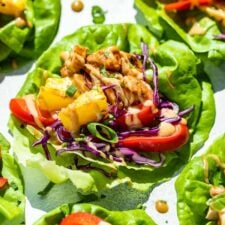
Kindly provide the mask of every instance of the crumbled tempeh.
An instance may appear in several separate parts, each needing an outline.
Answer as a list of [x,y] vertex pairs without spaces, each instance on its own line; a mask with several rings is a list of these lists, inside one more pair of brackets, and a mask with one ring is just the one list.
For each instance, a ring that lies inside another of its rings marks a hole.
[[220,187],[214,186],[210,188],[210,196],[212,196],[212,197],[220,194],[225,193],[225,188],[224,187]]
[[143,78],[142,67],[140,63],[137,59],[133,54],[125,53],[126,52],[121,52],[122,57],[121,60],[122,67],[121,70],[123,71],[121,71],[123,75],[136,77],[140,79],[142,79]]
[[105,69],[115,71],[120,71],[121,67],[121,56],[119,48],[115,46],[113,46],[108,48],[100,50],[88,56],[87,57],[87,63],[95,65],[99,67],[103,66]]
[[77,45],[76,45],[71,53],[67,56],[65,55],[64,59],[63,57],[64,63],[64,64],[60,71],[62,76],[72,76],[73,74],[78,73],[84,68],[87,52],[87,48]]
[[79,74],[74,74],[73,77],[73,81],[77,89],[80,93],[85,93],[83,92],[89,91],[89,86],[93,86],[92,85],[85,77],[85,75]]
[[[76,46],[71,54],[63,54],[61,58],[65,62],[61,70],[62,76],[69,76],[73,75],[75,85],[80,93],[83,93],[87,91],[92,87],[112,86],[113,87],[104,91],[105,94],[109,103],[113,105],[119,102],[119,106],[123,107],[127,107],[137,102],[143,102],[148,99],[152,99],[152,89],[143,79],[142,68],[142,64],[135,54],[120,51],[118,47],[114,46],[103,49],[93,53],[87,56],[87,49],[80,46]],[[89,77],[87,78],[85,74]]]

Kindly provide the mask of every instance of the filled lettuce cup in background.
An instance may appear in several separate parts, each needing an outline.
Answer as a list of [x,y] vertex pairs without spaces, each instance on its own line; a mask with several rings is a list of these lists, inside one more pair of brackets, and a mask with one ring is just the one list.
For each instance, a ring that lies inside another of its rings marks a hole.
[[45,224],[52,225],[71,225],[75,224],[84,225],[123,225],[125,224],[136,225],[140,224],[145,225],[156,225],[149,216],[143,210],[139,209],[124,211],[111,211],[96,205],[90,204],[83,204],[67,205],[65,204],[53,210],[45,215],[33,224],[36,225],[47,225]]
[[60,18],[61,8],[60,1],[58,0],[53,1],[49,0],[40,0],[36,1],[26,0],[18,0],[14,1],[10,0],[2,0],[0,6],[0,71],[4,72],[3,71],[11,69],[16,69],[27,61],[37,58],[43,51],[47,49],[53,40],[55,36],[57,31]]
[[[37,62],[35,68],[29,74],[17,97],[11,100],[10,105],[12,115],[9,125],[11,131],[14,136],[14,151],[22,167],[27,168],[24,170],[25,182],[33,188],[27,188],[27,194],[35,206],[47,210],[63,203],[81,201],[86,194],[98,199],[98,203],[112,209],[124,209],[133,208],[147,200],[149,192],[154,186],[172,177],[204,143],[214,122],[215,111],[213,94],[211,84],[196,72],[197,58],[188,47],[178,42],[170,41],[160,44],[154,36],[141,26],[132,24],[117,24],[115,25],[100,25],[83,27],[63,39],[57,44],[44,53]],[[37,182],[31,177],[41,175]],[[28,176],[28,167],[32,172],[33,176]]]
[[224,60],[225,53],[224,32],[225,25],[224,14],[225,13],[223,1],[215,0],[202,0],[194,1],[190,0],[178,1],[172,1],[168,0],[164,1],[156,1],[136,0],[135,5],[138,11],[137,20],[140,24],[144,24],[161,39],[166,40],[171,39],[184,42],[195,52],[201,54],[203,53],[208,59],[216,59],[222,61]]
[[25,200],[24,191],[21,173],[19,167],[12,156],[9,153],[9,148],[10,148],[9,144],[4,137],[0,133],[0,225],[16,225],[24,223],[25,217],[24,219]]
[[225,167],[225,137],[223,134],[211,145],[206,153],[201,156],[194,158],[184,169],[179,176],[176,182],[176,188],[178,200],[177,205],[177,211],[179,220],[181,225],[193,224],[194,225],[205,224],[209,225],[224,224],[225,220],[225,175],[224,171]]

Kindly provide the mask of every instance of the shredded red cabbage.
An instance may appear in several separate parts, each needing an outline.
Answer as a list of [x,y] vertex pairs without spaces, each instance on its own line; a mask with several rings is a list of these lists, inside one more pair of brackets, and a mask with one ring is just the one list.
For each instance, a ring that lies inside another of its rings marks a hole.
[[185,116],[194,110],[194,106],[193,106],[189,108],[184,110],[183,111],[178,113],[179,116],[181,117]]
[[175,103],[168,100],[164,98],[159,99],[161,100],[160,103],[159,107],[160,109],[165,108],[171,109],[177,113],[179,112],[179,106]]
[[47,161],[48,160],[51,160],[51,158],[49,150],[47,145],[49,138],[50,140],[50,136],[48,132],[49,131],[45,131],[41,139],[40,139],[34,143],[33,144],[32,146],[34,147],[38,145],[42,145],[42,147],[46,156]]
[[[56,122],[52,124],[49,128],[55,131],[59,140],[62,142],[65,142],[70,143],[74,140],[71,134],[63,127],[62,123],[58,120]],[[51,158],[47,144],[48,144],[48,140],[50,139],[50,135],[48,131],[49,130],[45,130],[43,136],[37,141],[33,144],[34,147],[38,145],[42,145],[42,147],[45,153],[47,159],[50,160],[51,160]]]
[[143,56],[142,70],[143,76],[143,80],[146,81],[146,74],[145,70],[146,72],[147,61],[149,54],[149,50],[147,44],[146,44],[142,42],[141,45]]
[[73,142],[74,139],[73,138],[70,132],[67,131],[63,126],[62,124],[61,126],[60,126],[55,130],[57,134],[58,139],[62,142]]
[[222,33],[218,35],[214,35],[214,39],[225,41],[225,34],[223,33]]
[[107,85],[101,86],[102,90],[104,91],[108,89],[112,89],[117,85],[111,84],[113,85]]
[[159,128],[158,127],[154,127],[152,128],[148,128],[137,130],[133,130],[129,131],[121,132],[118,134],[120,138],[125,138],[129,136],[148,136],[157,135],[159,131]]
[[172,123],[173,124],[174,123],[178,123],[182,118],[179,116],[175,116],[177,117],[165,118],[166,117],[160,118],[161,123],[162,122]]
[[71,144],[65,148],[60,149],[56,151],[56,154],[59,155],[65,152],[72,152],[80,150],[81,151],[87,151],[91,153],[96,156],[100,156],[100,151],[98,151],[96,147],[91,146],[87,143],[73,143]]
[[143,64],[142,68],[143,76],[143,80],[146,81],[146,76],[145,69],[146,71],[147,62],[149,61],[151,67],[153,72],[153,82],[154,86],[153,95],[153,103],[158,107],[160,103],[160,100],[158,86],[158,69],[156,65],[153,61],[149,56],[149,50],[147,44],[142,42],[141,45],[142,50],[143,54]]
[[160,103],[159,89],[158,86],[158,69],[156,65],[149,56],[149,61],[152,69],[153,71],[153,82],[154,86],[153,95],[153,103],[158,107]]
[[124,156],[132,161],[137,162],[135,163],[140,164],[149,165],[156,168],[161,167],[165,160],[165,156],[163,154],[159,154],[159,161],[156,161],[145,157],[140,155],[135,151],[129,148],[120,147],[119,150]]

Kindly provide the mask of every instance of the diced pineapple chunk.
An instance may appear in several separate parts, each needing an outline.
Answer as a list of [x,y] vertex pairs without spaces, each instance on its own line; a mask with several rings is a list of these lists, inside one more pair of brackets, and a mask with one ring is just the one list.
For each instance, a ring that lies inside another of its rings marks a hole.
[[11,15],[16,17],[20,15],[24,10],[26,6],[26,0],[0,0],[0,13],[7,15]]
[[101,89],[93,89],[90,91],[86,92],[82,94],[69,105],[65,108],[60,111],[58,115],[61,121],[66,129],[71,132],[75,132],[79,131],[80,127],[81,126],[86,124],[90,122],[98,121],[107,114],[108,110],[108,106],[106,97]]
[[66,93],[67,89],[72,85],[73,85],[73,81],[68,77],[64,77],[66,78],[47,78],[45,86],[41,86],[39,93],[37,97],[37,103],[40,108],[41,109],[47,111],[57,111],[73,102],[74,98],[74,96],[67,96]]

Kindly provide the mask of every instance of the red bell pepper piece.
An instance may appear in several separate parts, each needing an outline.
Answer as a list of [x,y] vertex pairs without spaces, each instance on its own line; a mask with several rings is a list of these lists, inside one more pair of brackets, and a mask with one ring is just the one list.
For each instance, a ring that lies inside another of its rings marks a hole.
[[[12,98],[9,105],[11,111],[13,115],[23,122],[31,125],[36,126],[38,125],[35,121],[34,117],[30,111],[28,106],[27,103],[24,98]],[[34,100],[32,103],[34,106],[34,110],[36,110],[36,112],[41,123],[45,126],[51,125],[51,124],[55,122],[55,120],[49,112],[45,111],[41,111],[37,106]]]
[[0,189],[5,187],[7,184],[8,183],[8,179],[3,177],[0,177]]
[[174,124],[175,132],[168,136],[160,136],[159,134],[155,136],[132,136],[132,135],[124,139],[121,139],[119,143],[120,146],[127,147],[133,149],[137,151],[150,152],[161,152],[174,151],[185,144],[188,140],[189,136],[189,133],[187,125],[186,125],[181,122],[175,125]]
[[159,111],[156,107],[151,100],[148,100],[143,103],[139,104],[135,106],[132,106],[128,108],[128,112],[120,116],[116,119],[115,123],[119,129],[123,129],[123,130],[140,128],[145,127],[151,124],[152,121],[159,115]]
[[[96,216],[89,213],[83,212],[75,212],[77,213],[73,213],[66,217],[61,221],[60,225],[98,225],[104,221],[100,218]],[[105,222],[105,224],[109,224],[107,223]]]
[[176,2],[167,4],[165,5],[165,9],[166,11],[170,11],[179,10],[177,11],[184,10],[189,10],[196,6],[204,6],[211,5],[213,0],[197,0],[199,1],[193,0],[183,0]]

